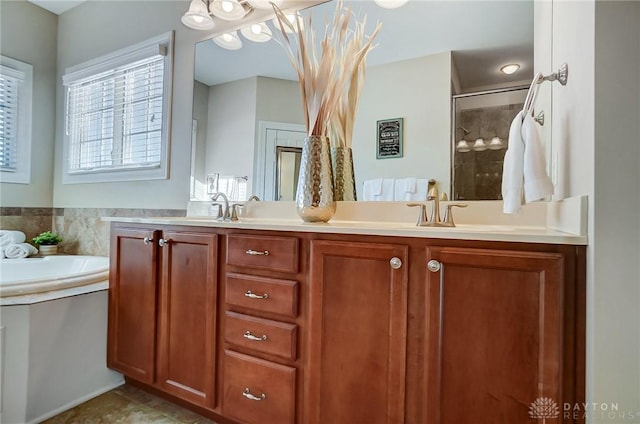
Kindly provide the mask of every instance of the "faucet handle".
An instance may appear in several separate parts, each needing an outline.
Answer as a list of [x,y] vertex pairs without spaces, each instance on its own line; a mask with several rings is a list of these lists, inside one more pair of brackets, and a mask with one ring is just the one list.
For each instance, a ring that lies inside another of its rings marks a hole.
[[447,207],[443,222],[444,222],[446,226],[455,227],[455,223],[453,217],[452,208],[455,207],[465,208],[469,205],[465,203],[451,203],[447,205]]
[[426,204],[422,203],[407,203],[406,205],[409,207],[420,207],[420,209],[417,221],[416,226],[423,226],[428,223],[426,208]]
[[230,220],[233,221],[238,221],[238,209],[239,209],[245,206],[245,204],[243,203],[233,203],[235,204],[231,204],[231,213]]

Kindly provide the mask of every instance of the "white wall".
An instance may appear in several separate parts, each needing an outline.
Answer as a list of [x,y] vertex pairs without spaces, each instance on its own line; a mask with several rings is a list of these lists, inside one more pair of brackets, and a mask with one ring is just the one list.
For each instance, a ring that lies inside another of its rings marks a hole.
[[[589,196],[587,279],[587,402],[617,402],[621,411],[640,412],[640,248],[640,174],[640,37],[640,2],[568,2],[555,0],[553,4],[553,66],[555,70],[563,61],[569,63],[569,80],[566,87],[553,83],[553,149],[559,157],[559,172],[555,199],[584,194]],[[587,411],[588,422],[599,422],[597,413]]]
[[300,91],[299,82],[258,76],[257,78],[256,121],[256,131],[258,131],[258,121],[272,121],[304,125],[304,116]]
[[209,87],[195,80],[194,85],[193,118],[196,122],[197,127],[195,152],[192,152],[192,167],[191,172],[192,184],[195,184],[195,197],[199,199],[206,199],[206,149],[207,137]]
[[[364,180],[374,178],[396,178],[409,177],[434,178],[438,181],[441,191],[449,193],[450,183],[450,164],[451,148],[450,139],[451,117],[451,53],[447,52],[439,54],[373,67],[368,67],[365,82],[361,96],[353,136],[353,152],[357,191],[360,198]],[[376,120],[404,118],[403,158],[376,159]]]
[[257,82],[255,77],[209,87],[209,98],[206,161],[206,173],[220,173],[221,175],[248,176],[249,180],[248,192],[251,193],[251,183],[253,175],[254,142],[255,132],[256,98]]
[[[53,203],[54,207],[131,208],[153,208],[184,209],[189,199],[189,191],[194,53],[195,42],[202,38],[203,34],[181,25],[180,18],[188,6],[186,1],[89,1],[60,15],[58,23],[58,71],[55,160],[54,189]],[[174,29],[175,33],[170,168],[169,180],[62,185],[63,104],[63,91],[60,81],[65,69]]]
[[31,177],[31,184],[20,184],[0,183],[0,194],[2,206],[21,207],[52,207],[53,187],[52,181],[53,171],[53,163],[55,116],[56,52],[57,16],[26,1],[2,1],[0,17],[0,54],[31,64],[34,72],[33,87],[32,116]]

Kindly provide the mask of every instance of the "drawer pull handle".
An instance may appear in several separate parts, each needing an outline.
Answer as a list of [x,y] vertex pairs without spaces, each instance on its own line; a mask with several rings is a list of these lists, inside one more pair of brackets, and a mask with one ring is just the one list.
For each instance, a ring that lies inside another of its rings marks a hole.
[[249,290],[245,294],[246,297],[254,299],[266,299],[269,297],[268,293],[265,293],[261,295],[254,294],[253,292]]
[[256,401],[261,401],[265,399],[266,398],[266,394],[262,393],[260,397],[258,397],[250,393],[250,390],[247,386],[242,393],[242,394],[245,398]]
[[255,336],[250,332],[252,331],[247,330],[243,335],[246,339],[254,341],[266,341],[268,336],[263,334],[261,337]]
[[144,237],[143,239],[143,243],[146,245],[148,245],[152,243],[153,241],[154,240],[150,237]]
[[270,254],[268,250],[260,251],[255,250],[251,249],[249,249],[245,251],[246,254],[254,256],[258,256],[260,255],[267,256]]
[[392,269],[396,270],[401,268],[402,264],[402,260],[396,257],[393,257],[390,261],[390,265]]

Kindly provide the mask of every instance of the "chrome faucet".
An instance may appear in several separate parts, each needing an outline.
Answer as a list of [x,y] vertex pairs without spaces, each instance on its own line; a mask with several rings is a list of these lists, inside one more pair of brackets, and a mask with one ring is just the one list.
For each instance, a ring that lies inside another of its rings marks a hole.
[[[230,220],[229,202],[227,196],[221,192],[217,192],[212,195],[211,199],[214,203],[211,205],[218,205],[218,211],[216,220],[221,221],[226,221]],[[224,211],[221,204],[216,201],[222,196],[224,203]]]
[[451,203],[447,204],[447,208],[444,215],[444,219],[440,219],[440,198],[438,190],[436,186],[436,180],[430,178],[428,185],[427,201],[433,201],[430,217],[427,216],[425,203],[408,203],[407,206],[412,207],[419,207],[420,210],[416,226],[433,227],[455,227],[452,210],[453,207],[466,207],[469,205],[462,203]]
[[255,201],[260,201],[260,199],[257,195],[254,195],[250,196],[247,200],[247,202],[254,200]]

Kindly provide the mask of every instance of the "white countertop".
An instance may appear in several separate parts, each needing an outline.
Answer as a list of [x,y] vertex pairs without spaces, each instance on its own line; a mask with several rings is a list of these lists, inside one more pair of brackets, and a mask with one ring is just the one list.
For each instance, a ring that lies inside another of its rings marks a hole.
[[332,220],[327,223],[305,223],[300,220],[287,219],[244,218],[234,222],[220,222],[209,216],[192,216],[190,217],[133,218],[105,217],[105,221],[159,225],[179,225],[201,227],[260,230],[326,233],[389,236],[492,241],[584,245],[588,243],[585,236],[554,230],[541,226],[526,226],[471,224],[458,224],[455,228],[417,227],[414,223],[400,222],[387,222]]

